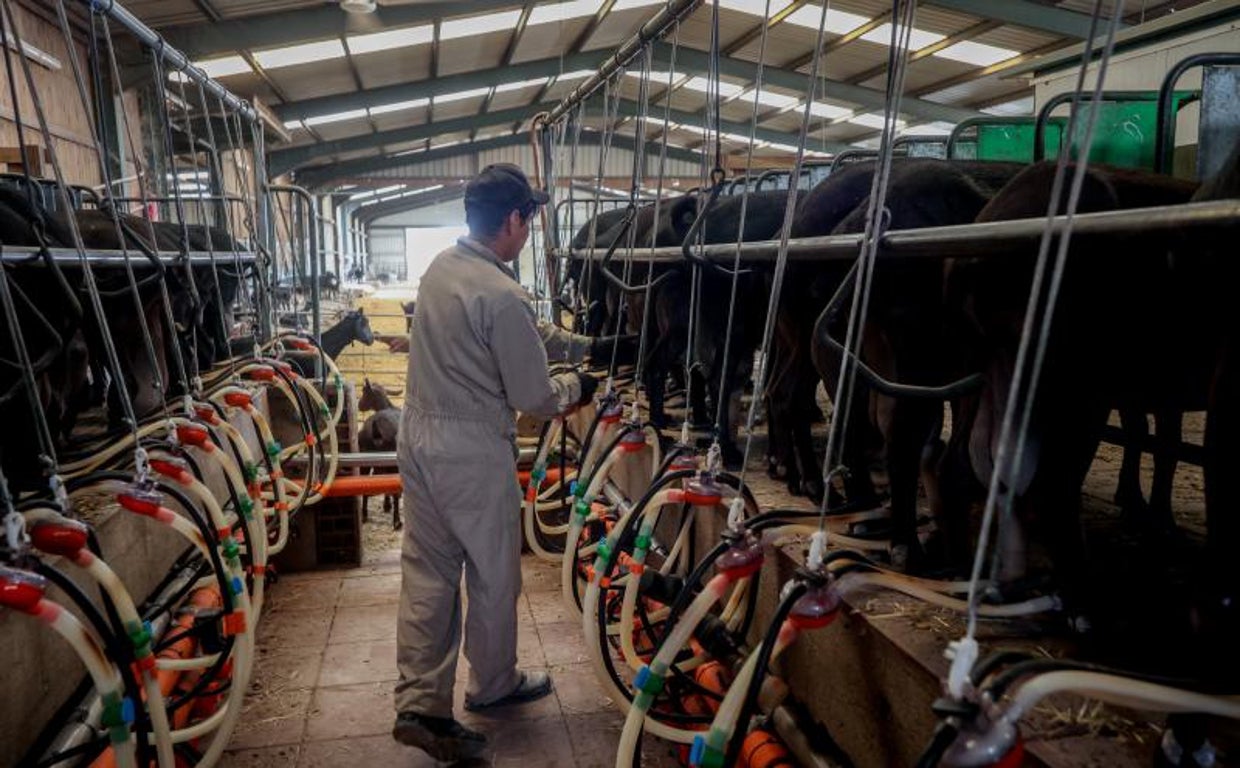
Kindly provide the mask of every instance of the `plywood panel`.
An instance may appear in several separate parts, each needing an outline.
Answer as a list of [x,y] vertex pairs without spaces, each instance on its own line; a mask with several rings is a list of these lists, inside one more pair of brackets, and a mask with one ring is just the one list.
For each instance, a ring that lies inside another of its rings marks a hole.
[[[73,77],[69,50],[59,29],[16,6],[15,11],[18,33],[24,42],[50,55],[60,62],[60,69],[49,68],[29,60],[32,79],[52,135],[51,149],[57,154],[67,182],[95,186],[101,182],[92,136],[90,117],[83,108]],[[20,65],[18,71],[18,101],[16,110],[11,102],[7,74],[0,67],[0,92],[5,96],[0,102],[0,146],[17,146],[19,140],[16,116],[20,112],[24,130],[24,139],[31,145],[48,146],[41,133],[32,97]],[[77,44],[75,52],[80,62],[85,62],[86,50]]]

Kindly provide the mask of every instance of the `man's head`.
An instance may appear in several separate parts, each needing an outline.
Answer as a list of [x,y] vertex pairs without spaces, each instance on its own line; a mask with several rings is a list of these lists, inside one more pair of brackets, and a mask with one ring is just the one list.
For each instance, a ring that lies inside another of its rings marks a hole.
[[549,199],[546,193],[532,188],[526,176],[517,166],[510,164],[495,164],[486,167],[467,185],[465,193],[466,219],[472,236],[487,245],[504,261],[511,261],[518,256],[528,237],[530,222],[539,205],[545,204]]

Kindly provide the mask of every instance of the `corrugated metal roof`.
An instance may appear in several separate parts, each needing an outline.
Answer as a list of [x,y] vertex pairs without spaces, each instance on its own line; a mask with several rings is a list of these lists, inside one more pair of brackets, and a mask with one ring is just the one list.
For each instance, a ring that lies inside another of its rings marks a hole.
[[[225,77],[222,82],[242,95],[255,95],[278,107],[283,99],[296,101],[355,92],[358,86],[374,88],[412,82],[433,82],[435,78],[572,55],[572,47],[594,23],[593,15],[580,14],[527,26],[514,44],[512,27],[440,41],[436,56],[430,42],[267,70],[265,74],[279,91],[271,89],[257,73]],[[968,107],[1029,93],[1024,82],[1001,80],[999,74],[952,84],[979,68],[934,54],[910,65],[907,82],[910,91],[925,91],[942,82],[950,86],[928,96],[933,101]],[[768,30],[767,65],[785,67],[809,57],[817,31],[810,27],[822,5],[807,2],[794,18]],[[633,35],[643,23],[659,11],[659,4],[621,1],[588,36],[581,50],[598,52],[598,59]],[[846,81],[887,63],[887,45],[867,40],[856,40],[828,51],[822,73],[828,78]],[[430,114],[423,108],[376,116],[372,123],[380,131],[477,114],[486,99],[480,96],[438,104]],[[289,28],[295,28],[297,11],[330,7],[325,0],[208,0],[225,20],[274,13],[289,13]],[[197,0],[129,0],[127,7],[152,25],[209,24]],[[725,51],[735,42],[753,36],[753,41],[724,55],[753,62],[760,51],[756,33],[765,22],[758,15],[727,7],[720,9],[720,35]],[[1051,34],[1008,24],[969,39],[974,42],[1019,52],[1044,48],[1060,39]],[[982,17],[941,8],[929,0],[918,8],[916,26],[921,31],[941,36],[955,35],[982,21]],[[870,19],[890,12],[890,0],[832,0],[830,7],[836,21],[826,40],[831,44],[856,20]],[[680,45],[704,52],[709,46],[712,3],[704,2],[679,28]],[[363,136],[371,131],[372,120],[366,118],[324,124],[296,134],[297,144],[346,136]],[[496,93],[488,108],[494,111],[530,105],[544,88],[532,85]],[[800,111],[764,110],[763,128],[793,134],[800,128]],[[674,109],[701,115],[707,103],[704,92],[682,87],[670,96]],[[461,14],[482,20],[516,12],[524,3],[512,0],[481,15],[467,3],[459,4]],[[723,107],[724,118],[747,126],[753,111],[751,102],[733,101]],[[560,100],[582,81],[578,79],[552,83],[541,98],[546,102]],[[868,130],[857,126],[831,126],[821,135],[837,141]],[[1059,7],[1088,14],[1094,0],[1064,0]],[[637,78],[626,77],[622,89],[627,98],[637,98]],[[589,107],[591,125],[599,126],[601,103],[597,96]],[[885,77],[878,74],[862,84],[872,88],[883,88]],[[382,6],[410,5],[415,0],[378,0]],[[676,130],[672,136],[693,143],[693,134]],[[682,60],[676,69],[685,74],[705,75],[685,67]],[[650,89],[657,94],[665,88],[662,81]],[[655,104],[650,113],[657,119],[661,105]],[[797,96],[795,89],[780,89],[786,95]],[[1182,0],[1181,6],[1193,5],[1199,0]],[[847,106],[856,106],[830,98],[826,100]],[[512,80],[533,79],[527,73]],[[621,130],[632,131],[632,120]],[[761,9],[758,0],[747,7]]]

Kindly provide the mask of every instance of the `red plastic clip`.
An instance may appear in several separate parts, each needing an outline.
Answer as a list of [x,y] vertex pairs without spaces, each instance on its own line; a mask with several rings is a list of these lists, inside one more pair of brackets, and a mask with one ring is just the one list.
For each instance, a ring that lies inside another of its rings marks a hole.
[[184,444],[198,447],[202,447],[209,439],[209,433],[205,428],[193,425],[183,424],[176,427],[176,434],[179,441]]
[[233,636],[240,635],[246,632],[247,628],[246,615],[244,612],[237,611],[223,616],[221,621],[222,627],[222,632],[224,636]]

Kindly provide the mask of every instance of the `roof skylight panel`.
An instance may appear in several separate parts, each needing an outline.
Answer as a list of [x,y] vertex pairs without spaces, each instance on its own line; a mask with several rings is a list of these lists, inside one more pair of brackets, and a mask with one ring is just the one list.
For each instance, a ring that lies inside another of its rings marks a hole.
[[[707,93],[711,92],[713,84],[706,77],[694,76],[687,81],[683,87],[696,91]],[[738,95],[745,89],[741,86],[737,85],[722,80],[717,82],[720,95],[725,98],[730,98]]]
[[462,100],[486,95],[490,89],[489,87],[484,87],[434,96],[433,99],[436,104],[440,104],[449,102]]
[[264,69],[272,69],[335,59],[345,57],[345,51],[343,45],[339,39],[333,39],[253,52],[254,58]]
[[372,116],[428,106],[430,103],[430,98],[421,98],[412,100],[392,103],[370,107],[370,113]]
[[549,23],[557,23],[577,18],[595,16],[602,4],[601,0],[565,0],[561,2],[551,2],[538,4],[531,12],[527,23],[532,26]]
[[581,79],[595,75],[595,70],[578,70],[573,72],[562,73],[554,76],[557,82],[563,82],[571,80]]
[[612,9],[612,13],[658,5],[665,5],[666,0],[617,0]]
[[978,66],[988,66],[1018,56],[1019,52],[999,47],[971,41],[962,41],[938,51],[934,55],[940,57]]
[[[193,65],[201,69],[209,76],[213,78],[218,78],[252,73],[253,69],[245,59],[238,55],[195,61]],[[172,74],[175,80],[181,73],[175,72]]]
[[[758,102],[763,105],[780,109],[787,109],[795,106],[801,101],[796,97],[767,90],[763,90],[761,93],[757,94]],[[750,104],[752,105],[756,91],[752,89],[743,93],[738,97],[738,101]]]
[[[909,40],[910,49],[915,51],[943,40],[945,36],[913,28],[910,33]],[[886,46],[890,45],[892,33],[892,27],[891,23],[885,23],[862,35],[860,39]]]
[[347,111],[304,118],[303,122],[307,127],[356,119],[367,117],[368,113],[367,109],[361,108]]
[[[761,17],[767,12],[767,0],[719,0],[719,7]],[[770,0],[769,14],[773,15],[781,11],[791,4],[791,0]]]
[[348,36],[347,41],[351,54],[361,54],[419,45],[433,42],[433,28],[430,24],[366,34]]
[[500,84],[496,85],[495,89],[497,93],[509,92],[523,89],[528,87],[541,86],[547,83],[547,78],[536,78],[536,79]]
[[441,22],[440,29],[440,41],[468,37],[502,31],[510,31],[515,28],[521,14],[520,10],[508,11],[461,18],[448,19]]
[[906,133],[910,135],[927,136],[947,136],[951,134],[954,128],[952,123],[941,121],[927,123],[914,126],[907,129]]
[[[833,9],[829,9],[827,15],[826,30],[834,34],[843,35],[870,21],[869,17]],[[817,30],[821,19],[822,7],[818,5],[805,5],[793,12],[785,19],[786,23]]]
[[810,106],[810,112],[811,116],[832,120],[843,118],[853,114],[853,110],[835,105],[821,102],[813,102]]
[[371,190],[351,195],[348,199],[350,202],[375,197],[406,188],[404,184],[398,184],[378,189]]
[[[884,127],[884,115],[873,113],[864,113],[847,118],[846,122],[857,125],[880,130]],[[904,121],[896,120],[895,125],[897,129],[903,129],[905,125]]]

